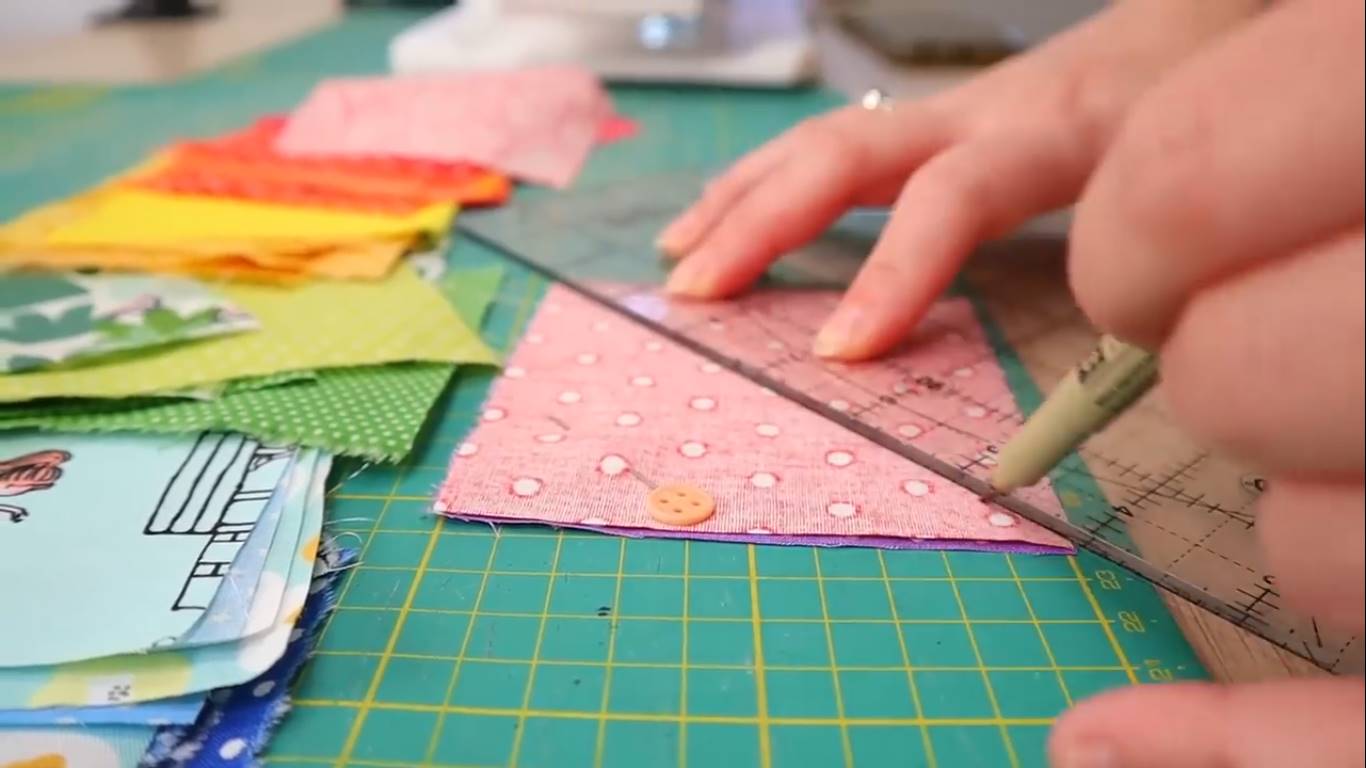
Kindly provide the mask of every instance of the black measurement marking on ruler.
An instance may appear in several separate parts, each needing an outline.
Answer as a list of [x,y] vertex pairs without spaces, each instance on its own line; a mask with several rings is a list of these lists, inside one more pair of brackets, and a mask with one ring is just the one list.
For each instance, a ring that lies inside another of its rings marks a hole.
[[1120,521],[1119,517],[1112,513],[1108,514],[1102,513],[1101,515],[1089,515],[1093,523],[1085,529],[1093,535],[1101,535],[1102,530],[1108,534],[1123,535],[1127,532],[1124,523]]
[[1263,611],[1280,611],[1280,606],[1271,598],[1279,598],[1280,594],[1274,587],[1275,579],[1269,575],[1264,575],[1260,583],[1254,586],[1252,591],[1239,587],[1236,591],[1249,599],[1237,603],[1236,607],[1243,611],[1244,616],[1264,621]]

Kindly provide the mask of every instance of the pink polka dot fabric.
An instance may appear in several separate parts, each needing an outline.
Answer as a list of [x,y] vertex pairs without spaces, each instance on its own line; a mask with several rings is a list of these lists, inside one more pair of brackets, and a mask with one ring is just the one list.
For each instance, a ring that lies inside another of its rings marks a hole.
[[[1048,531],[980,501],[968,491],[624,317],[557,285],[550,290],[485,405],[478,425],[455,452],[435,509],[451,517],[508,522],[538,522],[627,534],[837,545],[854,544],[890,547],[951,546],[960,548],[1068,552],[1070,543]],[[954,397],[901,395],[916,401],[916,416],[898,415],[902,435],[977,457],[986,445],[981,437],[957,433],[944,418],[984,423],[983,432],[994,432],[998,410],[1014,402],[968,304],[954,300],[939,305],[924,326],[931,334],[888,362],[858,366],[830,366],[817,378],[857,382],[860,390],[920,387],[945,375],[954,381]],[[688,324],[736,357],[778,371],[794,349],[807,349],[812,332],[837,295],[825,292],[781,291],[721,304],[676,304],[645,296],[642,314]],[[678,529],[655,522],[645,500],[654,486],[681,483],[705,490],[716,502],[716,514],[698,525]],[[828,392],[834,407],[857,407],[855,393],[820,380],[804,382],[804,392]],[[1029,500],[1058,510],[1051,489],[1041,488]],[[770,320],[762,336],[752,333],[756,311]]]

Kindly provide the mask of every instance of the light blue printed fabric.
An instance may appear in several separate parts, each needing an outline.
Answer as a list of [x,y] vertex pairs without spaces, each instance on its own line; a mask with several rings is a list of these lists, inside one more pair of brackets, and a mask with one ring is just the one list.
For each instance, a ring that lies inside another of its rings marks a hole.
[[90,727],[0,728],[0,766],[15,765],[38,768],[135,768],[157,729],[150,726],[103,726]]
[[[268,628],[284,595],[284,589],[299,541],[307,499],[319,457],[315,449],[301,449],[258,525],[232,565],[212,603],[195,626],[175,643],[173,647],[190,647],[232,641]],[[257,616],[257,624],[249,630],[249,619]]]
[[235,641],[190,648],[159,649],[149,653],[126,654],[71,663],[0,670],[0,708],[82,707],[97,703],[126,704],[175,697],[195,692],[234,686],[261,674],[277,661],[284,652],[306,599],[313,571],[323,519],[323,495],[332,457],[320,454],[310,481],[299,545],[295,548],[282,599],[263,630],[250,634],[253,624],[249,614],[246,637]]
[[301,619],[287,649],[279,661],[263,675],[232,689],[215,691],[198,719],[191,727],[176,726],[159,729],[142,761],[144,768],[252,768],[258,765],[276,727],[290,708],[290,689],[307,659],[336,600],[340,572],[356,560],[356,550],[327,547],[321,562],[327,565],[315,579]]
[[38,709],[14,709],[0,710],[0,727],[11,726],[59,726],[148,725],[159,726],[188,724],[194,722],[204,705],[206,696],[203,692],[185,696],[130,705],[78,707],[58,707]]
[[[283,599],[290,570],[296,557],[314,473],[319,460],[318,451],[304,449],[294,460],[285,480],[272,497],[268,507],[237,558],[205,615],[175,646],[184,647],[236,640],[247,634],[249,616],[255,616],[260,630],[268,629]],[[130,705],[0,710],[0,725],[92,725],[119,724],[186,725],[194,722],[203,706],[205,694],[197,694]]]
[[[151,650],[171,644],[191,628],[212,601],[228,569],[259,520],[293,456],[294,449],[263,444],[241,435],[206,433],[186,437],[125,434],[51,434],[7,433],[0,439],[0,533],[0,584],[0,613],[7,627],[0,635],[0,667],[35,667]],[[122,703],[116,699],[74,702],[81,705]]]

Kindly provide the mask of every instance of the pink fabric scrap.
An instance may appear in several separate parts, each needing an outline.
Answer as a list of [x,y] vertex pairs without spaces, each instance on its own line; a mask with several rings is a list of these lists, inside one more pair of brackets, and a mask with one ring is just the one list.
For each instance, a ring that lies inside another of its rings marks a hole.
[[631,139],[638,135],[640,128],[638,122],[628,117],[620,115],[611,115],[600,125],[597,139],[600,144],[608,144]]
[[571,184],[613,113],[609,97],[594,74],[581,69],[557,67],[507,71],[415,76],[334,79],[323,81],[291,116],[275,145],[285,155],[384,156],[477,164],[522,180],[560,188]]
[[[1067,540],[996,507],[910,461],[559,285],[546,297],[487,400],[478,425],[456,451],[434,508],[447,516],[513,522],[537,522],[601,530],[754,540],[895,546],[889,540],[996,549],[1014,544],[1030,551],[1073,551]],[[847,380],[856,369],[862,385],[902,392],[908,370],[945,377],[993,408],[1014,407],[1010,391],[967,301],[949,300],[936,305],[924,326],[940,332],[882,364],[829,367],[828,373]],[[777,291],[723,304],[674,304],[654,296],[653,312],[695,319],[696,331],[729,340],[739,359],[779,367],[795,344],[809,344],[811,328],[838,296],[833,292]],[[698,525],[680,529],[656,522],[647,511],[646,496],[657,485],[681,483],[704,489],[716,502],[716,514]],[[906,420],[900,434],[916,442],[953,429],[932,426],[934,413],[956,406],[954,418],[979,423],[986,415],[936,391],[915,399],[928,410],[923,417]],[[933,443],[980,458],[984,441],[943,433]],[[761,308],[772,319],[761,338],[738,330],[753,327],[753,312]],[[1029,500],[1061,513],[1055,495],[1045,487]]]

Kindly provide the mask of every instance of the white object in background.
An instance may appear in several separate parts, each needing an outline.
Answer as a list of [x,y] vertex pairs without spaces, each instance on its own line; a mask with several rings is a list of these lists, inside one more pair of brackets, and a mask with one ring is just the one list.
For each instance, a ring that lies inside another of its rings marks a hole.
[[122,4],[122,0],[62,0],[58,3],[51,0],[0,0],[0,44],[11,43],[26,43],[78,33],[90,26],[93,19],[100,14],[115,10]]
[[811,79],[816,71],[815,43],[808,24],[805,0],[578,0],[464,0],[457,6],[432,16],[397,36],[389,46],[390,69],[400,74],[562,65],[581,65],[609,81],[703,83],[761,87],[784,87]]

